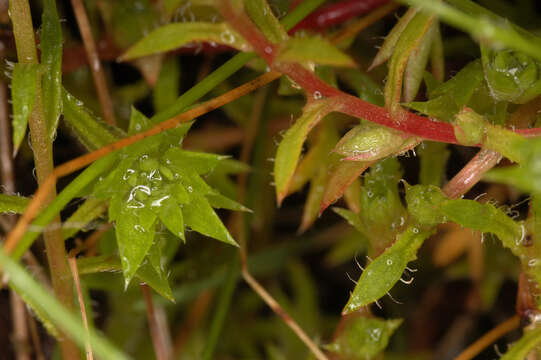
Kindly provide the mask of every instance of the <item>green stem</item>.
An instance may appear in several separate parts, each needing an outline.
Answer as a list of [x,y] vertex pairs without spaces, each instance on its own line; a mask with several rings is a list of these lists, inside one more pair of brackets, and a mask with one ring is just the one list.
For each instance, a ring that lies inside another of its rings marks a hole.
[[[60,219],[57,215],[53,220],[51,229],[44,232],[45,245],[48,258],[51,277],[55,293],[60,302],[69,309],[73,308],[73,287],[71,273],[67,262],[66,253],[60,227]],[[52,145],[49,139],[44,113],[43,102],[41,92],[41,84],[39,83],[34,109],[29,121],[30,133],[38,184],[42,184],[53,170],[53,164]],[[9,6],[13,27],[13,32],[16,44],[17,56],[20,63],[33,64],[38,64],[37,53],[30,9],[28,0],[9,0]],[[75,343],[70,340],[64,335],[65,339],[60,342],[61,351],[64,359],[75,359],[80,358],[80,353]],[[54,199],[56,193],[52,191],[43,205],[45,209]]]
[[204,351],[202,357],[203,360],[208,360],[212,359],[220,334],[224,326],[224,324],[231,302],[237,282],[239,273],[238,268],[238,261],[234,261],[229,267],[227,278],[223,286],[214,316],[212,322],[209,335],[207,339]]

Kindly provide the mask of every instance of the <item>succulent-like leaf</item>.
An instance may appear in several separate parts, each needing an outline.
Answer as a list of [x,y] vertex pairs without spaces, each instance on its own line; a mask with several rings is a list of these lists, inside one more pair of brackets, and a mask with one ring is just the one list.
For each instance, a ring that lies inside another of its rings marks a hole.
[[14,153],[16,153],[25,135],[29,119],[33,110],[41,74],[41,65],[37,64],[26,64],[18,63],[14,65],[11,89],[13,105],[13,120],[12,124],[13,130],[13,141]]
[[40,46],[41,52],[41,62],[45,67],[42,82],[44,113],[47,123],[47,127],[50,139],[53,140],[55,136],[56,130],[62,109],[62,31],[56,7],[56,2],[53,0],[46,0],[43,4],[43,9]]
[[390,338],[395,331],[402,323],[402,319],[397,319],[383,320],[378,318],[358,317],[345,320],[341,333],[332,344],[325,346],[328,350],[345,358],[353,360],[364,360],[374,358],[387,347]]
[[215,23],[192,22],[187,23],[173,23],[162,26],[153,31],[127,50],[121,57],[121,61],[131,60],[140,57],[160,53],[178,48],[189,43],[194,42],[208,41],[233,47],[242,51],[249,51],[251,46],[226,23],[214,24]]
[[343,310],[343,314],[351,313],[379,299],[389,292],[394,285],[401,277],[408,263],[416,259],[417,251],[424,241],[427,238],[434,232],[433,230],[414,226],[410,226],[404,232],[397,236],[396,240],[392,246],[385,250],[385,252],[372,261],[364,270],[351,296]]

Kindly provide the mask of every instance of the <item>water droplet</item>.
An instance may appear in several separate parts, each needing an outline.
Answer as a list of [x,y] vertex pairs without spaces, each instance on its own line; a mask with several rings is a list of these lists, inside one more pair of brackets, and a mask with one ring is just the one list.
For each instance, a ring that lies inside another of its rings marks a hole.
[[187,189],[188,192],[192,193],[193,191],[193,190],[192,186],[188,186]]
[[268,47],[265,47],[264,51],[266,52],[264,53],[271,54],[272,54],[273,50],[271,46],[267,46]]
[[389,267],[390,266],[393,264],[393,260],[391,259],[387,259],[386,263]]
[[419,229],[414,227],[412,230],[413,233],[415,234],[419,233]]
[[322,96],[321,92],[317,91],[316,90],[313,94],[313,98],[316,100],[318,100],[322,98]]
[[379,341],[379,340],[381,336],[381,330],[380,328],[377,328],[370,330],[369,335],[372,341],[376,342]]

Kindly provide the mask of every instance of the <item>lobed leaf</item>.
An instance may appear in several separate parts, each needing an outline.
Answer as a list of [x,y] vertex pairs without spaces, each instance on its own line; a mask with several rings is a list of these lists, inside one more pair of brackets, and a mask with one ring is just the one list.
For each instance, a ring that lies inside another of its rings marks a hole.
[[372,261],[363,272],[354,290],[342,312],[344,315],[355,311],[379,299],[389,292],[395,283],[399,281],[409,261],[415,260],[417,251],[422,244],[434,231],[433,229],[426,229],[413,226],[409,226],[404,232],[399,235],[393,245],[385,250],[385,252]]
[[171,23],[158,28],[153,31],[127,50],[120,58],[121,61],[130,60],[144,56],[160,53],[178,48],[189,43],[207,41],[230,46],[242,51],[249,51],[251,48],[249,44],[226,23],[215,24],[213,23],[191,22],[185,23]]
[[24,64],[18,63],[14,65],[11,88],[12,100],[13,120],[12,124],[13,130],[13,141],[14,153],[16,153],[26,133],[28,122],[34,107],[35,100],[37,95],[38,83],[40,79],[42,68],[40,64]]

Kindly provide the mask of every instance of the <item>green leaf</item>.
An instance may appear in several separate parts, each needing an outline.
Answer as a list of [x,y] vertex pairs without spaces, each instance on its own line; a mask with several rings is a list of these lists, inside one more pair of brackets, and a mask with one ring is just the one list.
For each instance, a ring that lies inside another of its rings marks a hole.
[[511,346],[510,350],[509,350],[499,359],[504,360],[521,360],[526,358],[528,354],[538,346],[541,341],[541,328],[536,328],[527,330],[521,338]]
[[396,240],[392,246],[386,249],[384,253],[379,256],[370,263],[363,272],[351,296],[342,313],[345,314],[353,312],[379,299],[389,292],[395,283],[399,281],[409,261],[415,260],[417,251],[422,244],[434,231],[433,229],[426,229],[410,226],[402,234],[398,235]]
[[275,61],[282,62],[312,62],[317,64],[333,66],[353,67],[355,64],[353,60],[347,55],[340,51],[326,40],[318,37],[311,37],[307,38],[292,38],[284,42],[282,47]]
[[153,212],[146,208],[128,208],[126,204],[122,204],[119,215],[116,222],[116,234],[125,282],[126,287],[138,269],[153,243],[155,234],[156,216]]
[[[385,103],[393,118],[400,122],[404,112],[400,105],[404,80],[404,76],[410,57],[415,55],[423,43],[425,37],[429,37],[433,30],[434,16],[425,13],[419,12],[410,21],[402,33],[393,51],[389,65],[389,70],[388,77],[385,88]],[[420,81],[422,77],[422,72],[417,75],[416,81]]]
[[5,275],[9,277],[10,286],[16,290],[19,295],[29,303],[34,303],[53,324],[71,337],[82,349],[89,340],[93,350],[96,355],[104,359],[119,360],[125,360],[130,359],[113,345],[91,328],[88,337],[85,328],[79,318],[65,308],[21,267],[21,266],[11,259],[0,249],[0,264]]
[[441,186],[445,178],[445,173],[448,157],[449,159],[450,152],[447,148],[447,144],[428,141],[424,141],[418,149],[420,160],[420,165],[419,182],[423,185],[430,185]]
[[271,8],[266,0],[248,0],[243,2],[245,10],[254,22],[264,34],[267,39],[273,43],[280,43],[288,38],[287,33],[276,17],[275,17]]
[[367,229],[365,229],[363,224],[359,217],[359,214],[358,214],[354,212],[343,208],[334,207],[331,209],[343,218],[352,226],[358,231],[362,233],[366,232]]
[[37,64],[22,64],[18,63],[14,65],[11,88],[13,115],[13,141],[14,153],[16,153],[25,135],[28,122],[34,107],[34,104],[37,94],[38,83],[41,75],[41,65]]
[[213,208],[222,209],[227,209],[237,211],[252,212],[251,210],[239,203],[220,194],[216,192],[213,192],[206,195],[206,197],[210,204]]
[[54,140],[57,126],[62,110],[62,30],[56,7],[56,2],[53,0],[44,0],[43,7],[40,46],[41,52],[41,63],[46,67],[43,75],[42,86],[44,113],[47,123],[47,127],[50,140]]
[[164,156],[165,162],[173,167],[177,167],[181,170],[186,171],[192,171],[198,174],[205,174],[211,172],[218,164],[222,160],[228,158],[227,156],[219,155],[208,153],[188,151],[173,147],[168,150],[167,151]]
[[13,195],[0,194],[0,213],[13,213],[20,214],[24,213],[26,207],[31,200],[23,196]]
[[135,275],[138,279],[147,284],[159,294],[170,301],[174,303],[175,302],[171,288],[167,278],[167,274],[162,270],[157,272],[156,268],[151,265],[150,261],[145,261],[139,268]]
[[86,108],[81,101],[76,98],[64,89],[62,93],[63,111],[64,115],[63,119],[79,140],[87,149],[91,151],[96,150],[120,139],[126,134],[121,130],[108,124],[104,121],[94,116],[89,109]]
[[467,228],[480,231],[484,233],[493,233],[499,238],[503,245],[511,250],[513,254],[519,257],[523,254],[524,249],[521,245],[525,239],[526,233],[524,225],[513,220],[502,211],[491,204],[486,203],[482,204],[474,200],[458,199],[456,200],[447,200],[443,202],[440,209],[449,220],[457,223]]
[[496,15],[479,5],[467,0],[452,0],[447,3],[418,0],[404,0],[404,2],[436,15],[443,21],[449,24],[467,32],[474,38],[493,45],[497,49],[504,47],[521,51],[541,61],[541,39],[511,23],[506,19]]
[[103,200],[104,199],[89,198],[80,206],[77,209],[63,224],[62,229],[62,237],[65,239],[69,238],[76,234],[79,230],[83,229],[91,222],[98,218],[106,211],[108,206],[107,201]]
[[368,76],[357,69],[341,69],[338,73],[340,79],[348,85],[355,91],[359,98],[366,101],[379,106],[384,106],[384,101],[382,87]]
[[371,164],[370,162],[354,161],[341,161],[331,170],[331,174],[326,187],[321,204],[320,213],[324,211],[329,206],[340,198],[349,187]]
[[406,27],[416,14],[417,10],[414,8],[409,8],[396,24],[391,31],[385,38],[384,42],[380,48],[368,70],[371,70],[387,61],[391,56],[397,43],[400,38]]
[[387,347],[390,338],[395,331],[402,323],[402,319],[383,320],[378,318],[356,317],[346,321],[337,339],[332,344],[325,346],[328,350],[350,360],[362,360],[371,359],[375,357]]
[[518,147],[517,151],[522,154],[524,159],[520,165],[496,168],[485,174],[484,179],[489,181],[505,183],[516,187],[526,192],[541,193],[541,139],[530,139]]
[[185,224],[193,230],[231,245],[238,246],[235,241],[212,208],[206,198],[196,193],[190,193],[191,201],[183,206],[183,211]]
[[184,230],[184,222],[182,210],[175,200],[173,198],[167,197],[161,203],[158,209],[158,215],[160,220],[171,233],[185,241]]
[[323,198],[326,185],[329,177],[329,173],[327,167],[323,165],[317,172],[311,181],[309,191],[306,199],[301,222],[298,232],[301,233],[307,230],[316,220],[320,212],[321,202]]
[[481,48],[483,67],[486,80],[492,96],[499,101],[508,101],[514,103],[523,104],[537,97],[541,92],[541,62],[521,52],[508,49],[502,51],[501,49],[493,50],[482,44]]
[[278,203],[280,203],[286,195],[296,168],[302,150],[302,146],[310,130],[331,110],[327,101],[316,101],[306,106],[301,117],[297,119],[296,123],[287,131],[277,150],[274,166],[274,176]]
[[346,156],[344,160],[353,161],[374,161],[388,156],[398,152],[402,152],[413,145],[417,143],[417,138],[405,137],[403,134],[392,129],[370,123],[366,123],[355,127],[343,136],[337,144],[333,151],[341,155]]
[[159,21],[158,13],[157,13],[149,0],[141,0],[137,1],[127,0],[118,0],[109,3],[111,6],[111,25],[112,35],[115,43],[122,48],[126,48],[143,37],[154,28]]
[[180,93],[180,83],[181,73],[180,64],[177,57],[168,57],[163,63],[159,76],[152,95],[153,104],[155,112],[161,112],[173,104],[174,104]]
[[419,42],[415,49],[411,54],[408,60],[404,73],[404,86],[403,90],[404,92],[403,97],[405,102],[413,101],[417,95],[421,82],[422,82],[424,73],[432,47],[439,25],[437,21],[433,21],[430,27]]
[[406,185],[406,201],[408,205],[408,211],[416,220],[422,224],[431,225],[436,225],[440,223],[445,222],[445,218],[440,208],[443,202],[447,200],[440,188],[433,185],[418,185],[412,186]]
[[230,46],[242,51],[249,51],[251,46],[226,23],[217,24],[200,22],[187,22],[185,23],[171,23],[158,28],[147,35],[130,48],[121,56],[120,60],[125,61],[148,55],[160,53],[178,48],[189,43],[207,41]]

